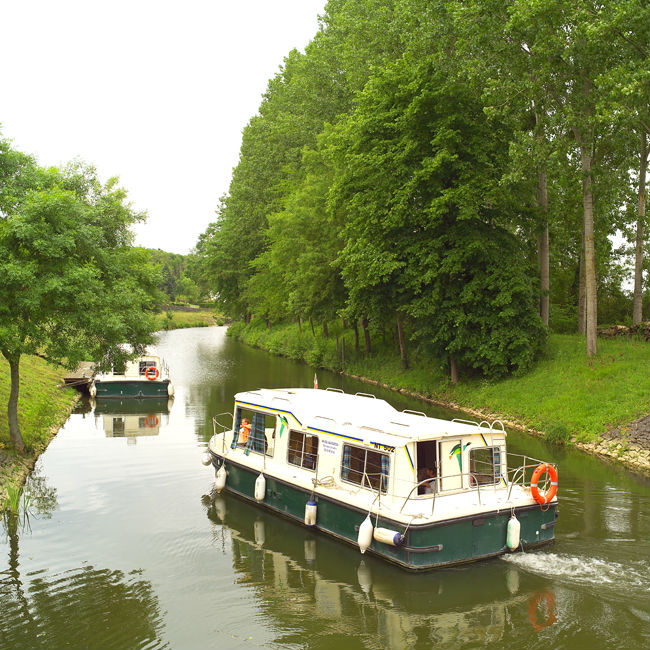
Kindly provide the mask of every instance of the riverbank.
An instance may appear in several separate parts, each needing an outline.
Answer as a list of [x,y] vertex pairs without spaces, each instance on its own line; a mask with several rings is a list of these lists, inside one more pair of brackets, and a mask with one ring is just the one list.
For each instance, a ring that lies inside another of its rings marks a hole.
[[9,366],[4,358],[0,356],[0,404],[2,408],[0,419],[0,512],[6,496],[5,488],[7,484],[22,485],[26,477],[33,468],[36,461],[68,417],[80,396],[74,389],[62,387],[63,377],[66,373],[65,368],[52,366],[39,357],[21,357],[20,370],[21,378],[19,407],[18,412],[22,435],[28,450],[26,456],[18,455],[11,449],[6,412],[10,386]]
[[164,309],[161,314],[155,314],[155,324],[157,330],[166,330],[181,329],[197,327],[206,327],[225,324],[226,319],[221,316],[211,309],[197,308],[181,308],[173,306]]
[[[481,419],[500,419],[509,427],[542,437],[554,443],[567,444],[604,457],[638,471],[650,474],[650,445],[639,444],[639,440],[650,440],[650,421],[643,420],[648,414],[650,399],[650,375],[647,371],[650,347],[640,339],[599,339],[599,354],[591,359],[586,358],[584,339],[580,336],[551,334],[544,353],[529,372],[521,376],[497,380],[461,377],[459,384],[451,384],[446,374],[431,358],[411,358],[409,370],[402,369],[398,355],[381,337],[373,338],[371,356],[355,350],[353,332],[332,326],[328,340],[294,324],[269,327],[254,320],[249,326],[236,322],[229,330],[229,334],[247,344],[320,367],[344,373],[358,379],[439,405],[462,410]],[[639,435],[630,436],[631,429]]]

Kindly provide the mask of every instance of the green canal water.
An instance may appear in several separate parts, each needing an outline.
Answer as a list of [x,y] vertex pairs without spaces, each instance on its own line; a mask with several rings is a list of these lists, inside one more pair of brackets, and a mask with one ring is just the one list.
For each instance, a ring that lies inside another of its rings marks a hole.
[[[575,451],[568,451],[513,432],[509,437],[510,450],[558,462],[560,513],[555,544],[542,550],[419,575],[409,574],[227,495],[210,498],[214,472],[200,461],[212,431],[211,416],[231,409],[234,392],[254,387],[312,386],[313,369],[242,346],[226,337],[223,328],[172,331],[161,335],[158,347],[170,366],[177,394],[170,408],[166,402],[82,406],[70,418],[39,461],[28,485],[31,496],[27,517],[4,523],[0,540],[0,648],[199,648],[382,648],[645,649],[650,641],[650,518],[649,481]],[[320,371],[319,385],[373,393],[397,406],[445,416],[451,415],[393,393],[387,393]]]

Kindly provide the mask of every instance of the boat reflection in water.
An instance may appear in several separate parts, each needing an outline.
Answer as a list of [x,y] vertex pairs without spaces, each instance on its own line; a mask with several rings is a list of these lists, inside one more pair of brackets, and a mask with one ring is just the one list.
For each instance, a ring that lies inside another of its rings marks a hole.
[[321,646],[316,637],[325,644],[367,633],[369,645],[392,648],[430,646],[453,647],[478,647],[502,641],[521,630],[522,640],[529,637],[531,625],[537,633],[557,623],[558,611],[550,581],[525,571],[506,561],[488,561],[421,574],[408,574],[374,557],[359,558],[359,554],[322,535],[318,535],[245,502],[230,494],[215,495],[204,496],[208,516],[214,524],[215,545],[225,552],[231,547],[234,569],[240,576],[238,583],[251,585],[261,601],[261,609],[273,617],[284,641],[294,637],[311,638],[314,647]]
[[159,398],[136,399],[124,399],[98,400],[93,404],[96,428],[103,428],[107,437],[127,437],[129,444],[135,444],[138,436],[155,436],[159,434],[161,428],[168,424],[170,411],[173,403],[173,398]]

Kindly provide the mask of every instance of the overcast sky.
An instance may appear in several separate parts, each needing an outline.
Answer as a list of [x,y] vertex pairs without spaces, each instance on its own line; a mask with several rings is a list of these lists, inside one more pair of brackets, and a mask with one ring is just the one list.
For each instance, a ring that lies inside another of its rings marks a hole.
[[136,209],[148,211],[148,223],[137,227],[137,244],[187,254],[201,233],[214,218],[219,197],[228,191],[233,166],[237,165],[242,129],[257,110],[267,83],[292,48],[303,49],[316,33],[326,0],[186,0],[179,2],[132,0],[0,0],[0,121],[3,137],[12,139],[15,149],[35,155],[42,166],[59,165],[77,157],[96,166],[102,179],[118,175]]

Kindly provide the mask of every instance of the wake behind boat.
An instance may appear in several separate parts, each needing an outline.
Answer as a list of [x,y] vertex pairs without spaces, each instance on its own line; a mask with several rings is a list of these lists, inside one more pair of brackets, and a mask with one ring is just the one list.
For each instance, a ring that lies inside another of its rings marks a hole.
[[553,541],[557,513],[557,470],[553,464],[506,452],[506,434],[503,425],[431,418],[416,411],[397,412],[391,405],[368,394],[352,395],[329,389],[262,389],[236,394],[232,426],[221,425],[217,416],[204,463],[216,467],[216,491],[226,489],[248,500],[255,501],[273,511],[359,547],[407,569],[418,570],[473,561],[513,551],[537,547]]

